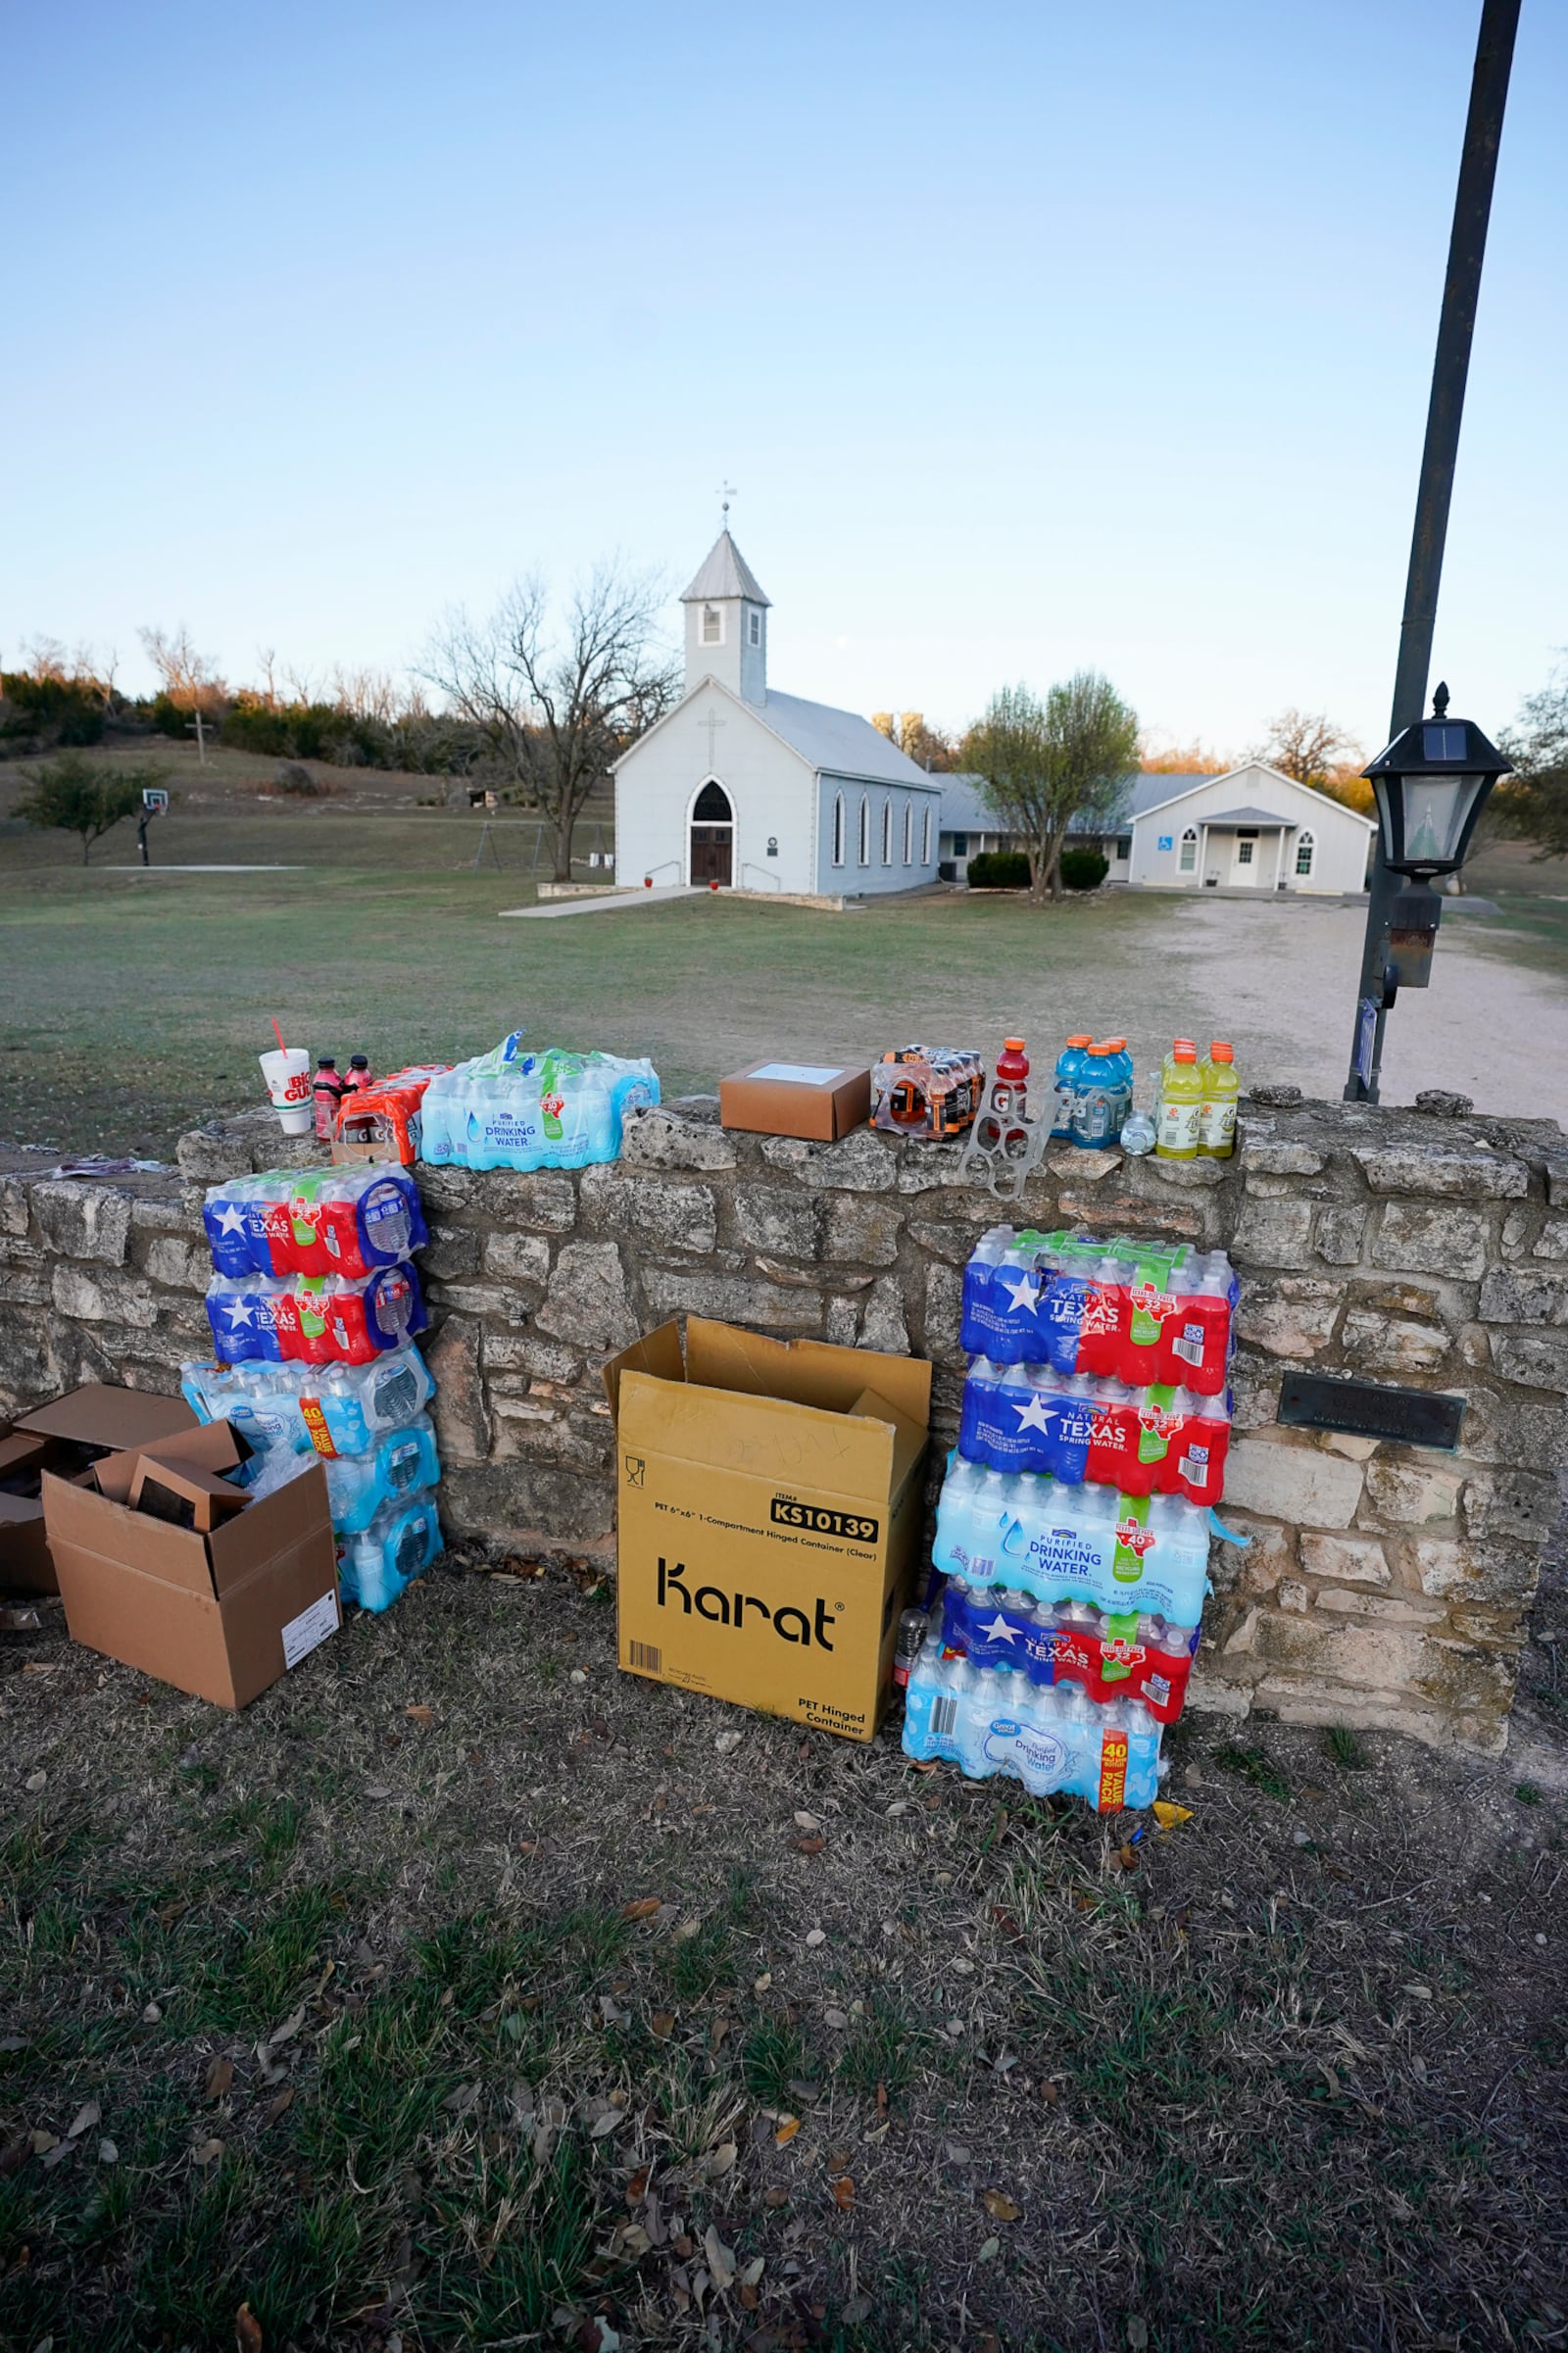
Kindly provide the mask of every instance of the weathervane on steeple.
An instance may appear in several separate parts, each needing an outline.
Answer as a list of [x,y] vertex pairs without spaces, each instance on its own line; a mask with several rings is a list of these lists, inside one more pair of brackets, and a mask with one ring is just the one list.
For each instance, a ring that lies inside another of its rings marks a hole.
[[719,494],[721,499],[721,530],[727,530],[730,501],[737,493],[736,488],[725,481],[720,484]]

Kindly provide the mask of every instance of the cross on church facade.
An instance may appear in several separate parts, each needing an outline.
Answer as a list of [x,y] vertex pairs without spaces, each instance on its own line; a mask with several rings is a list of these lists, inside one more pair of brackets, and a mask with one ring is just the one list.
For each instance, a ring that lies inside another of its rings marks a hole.
[[708,732],[708,764],[710,769],[716,765],[715,735],[727,723],[711,708],[705,716],[697,722],[699,729]]

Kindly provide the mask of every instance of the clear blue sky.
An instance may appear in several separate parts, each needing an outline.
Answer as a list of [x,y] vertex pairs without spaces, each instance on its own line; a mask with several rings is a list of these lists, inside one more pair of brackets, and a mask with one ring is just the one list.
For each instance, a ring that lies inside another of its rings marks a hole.
[[[533,565],[559,580],[612,549],[683,586],[715,532],[719,481],[737,482],[736,536],[774,602],[769,669],[786,690],[961,724],[1000,682],[1103,666],[1153,728],[1238,750],[1286,703],[1327,708],[1374,746],[1387,716],[1416,466],[1480,0],[1134,0],[945,5],[482,4],[60,0],[10,12],[6,38],[0,659],[34,631],[120,649],[125,684],[144,682],[137,624],[181,622],[240,679],[264,643],[301,665],[408,662],[449,601],[478,606]],[[1568,643],[1568,17],[1555,0],[1525,0],[1472,372],[1436,657],[1461,710],[1498,727]]]

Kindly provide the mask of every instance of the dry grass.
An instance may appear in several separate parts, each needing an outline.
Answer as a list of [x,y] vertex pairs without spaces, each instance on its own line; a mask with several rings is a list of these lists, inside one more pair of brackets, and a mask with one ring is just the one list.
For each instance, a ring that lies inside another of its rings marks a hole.
[[382,1620],[360,1619],[236,1721],[41,1634],[7,1639],[0,1662],[8,1822],[0,1929],[0,2344],[226,2348],[244,2302],[276,2349],[576,2344],[925,2347],[1527,2346],[1568,2338],[1563,2164],[1568,2015],[1562,1968],[1564,1848],[1553,1811],[1514,1796],[1512,1777],[1378,1739],[1180,1727],[1172,1786],[1195,1819],[1120,1861],[1121,1826],[906,1764],[889,1734],[864,1750],[615,1675],[609,1589],[581,1575],[496,1579],[440,1571]]

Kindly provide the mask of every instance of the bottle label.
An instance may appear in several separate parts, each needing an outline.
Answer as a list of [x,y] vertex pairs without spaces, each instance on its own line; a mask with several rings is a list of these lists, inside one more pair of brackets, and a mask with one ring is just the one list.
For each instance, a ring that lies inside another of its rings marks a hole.
[[1118,1498],[1119,1506],[1111,1570],[1112,1578],[1119,1584],[1135,1584],[1143,1581],[1145,1556],[1157,1542],[1155,1533],[1147,1527],[1150,1504],[1150,1497],[1134,1498],[1123,1496]]
[[1098,1810],[1104,1812],[1119,1810],[1125,1802],[1126,1777],[1128,1757],[1128,1740],[1124,1734],[1107,1730],[1102,1737]]
[[1216,1100],[1205,1100],[1201,1105],[1200,1125],[1200,1144],[1211,1152],[1228,1152],[1234,1143],[1237,1119],[1235,1099],[1227,1097]]
[[318,1397],[300,1396],[299,1402],[300,1412],[316,1451],[323,1457],[336,1458],[338,1450],[333,1443],[325,1415]]
[[1196,1150],[1199,1139],[1201,1105],[1197,1100],[1161,1101],[1157,1143],[1164,1153],[1189,1153]]

